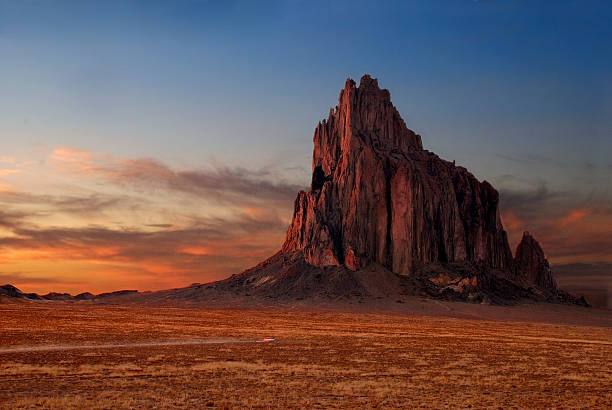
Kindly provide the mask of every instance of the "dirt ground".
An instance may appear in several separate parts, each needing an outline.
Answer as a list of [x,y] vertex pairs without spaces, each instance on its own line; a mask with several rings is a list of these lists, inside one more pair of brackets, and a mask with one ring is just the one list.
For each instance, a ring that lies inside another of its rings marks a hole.
[[[93,408],[188,407],[320,408],[427,407],[477,408],[612,407],[612,329],[609,325],[589,326],[462,318],[417,314],[259,310],[237,310],[102,306],[77,303],[0,303],[0,407]],[[275,343],[259,342],[264,336],[275,336]]]

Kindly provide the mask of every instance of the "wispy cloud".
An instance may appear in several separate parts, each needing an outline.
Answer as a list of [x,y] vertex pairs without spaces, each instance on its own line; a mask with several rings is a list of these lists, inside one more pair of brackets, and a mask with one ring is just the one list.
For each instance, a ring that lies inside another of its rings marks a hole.
[[19,174],[21,171],[17,169],[0,169],[0,177],[2,177],[12,175]]
[[88,178],[101,178],[109,183],[131,187],[140,190],[153,190],[174,191],[199,197],[207,200],[248,202],[291,201],[295,195],[304,185],[285,182],[282,177],[265,168],[258,170],[250,170],[240,167],[230,167],[217,164],[202,169],[190,170],[176,170],[155,159],[145,158],[118,158],[71,148],[55,148],[50,156],[51,162],[61,170]]
[[[56,283],[62,289],[105,291],[120,287],[160,288],[219,279],[247,268],[278,250],[288,224],[294,198],[302,186],[287,182],[269,167],[255,170],[217,164],[200,169],[175,169],[155,159],[121,158],[70,148],[53,149],[48,158],[51,174],[61,176],[61,184],[52,192],[33,193],[15,190],[0,193],[0,275],[11,273],[17,284],[27,284],[33,290],[45,289],[46,283]],[[45,282],[49,275],[56,275],[57,281]],[[65,270],[57,276],[58,269]]]
[[566,202],[572,195],[570,193],[555,191],[551,191],[544,183],[533,189],[514,190],[506,189],[501,191],[500,196],[500,200],[503,207],[511,210],[523,216],[535,217],[542,214],[542,209],[548,207],[553,202]]
[[38,194],[16,191],[11,191],[7,192],[0,192],[0,203],[6,207],[10,206],[21,207],[25,205],[32,206],[41,206],[43,210],[39,215],[43,213],[62,213],[74,215],[86,215],[100,213],[111,207],[134,205],[130,198],[122,195],[114,195],[99,193],[93,193],[81,196],[75,195],[60,195]]
[[276,201],[290,201],[303,186],[287,183],[281,180],[273,181],[268,171],[252,171],[237,167],[217,167],[207,170],[176,171],[158,161],[150,159],[131,159],[122,161],[117,167],[104,169],[100,171],[112,181],[119,184],[132,184],[147,188],[175,191],[221,201],[228,200],[237,200],[238,196],[243,202]]
[[495,154],[500,158],[504,159],[508,161],[514,162],[525,165],[536,165],[544,163],[561,167],[565,166],[566,164],[554,158],[541,155],[526,153],[519,155],[499,154]]
[[6,228],[11,230],[19,228],[22,224],[24,218],[29,214],[25,213],[16,211],[6,211],[0,210],[0,227]]

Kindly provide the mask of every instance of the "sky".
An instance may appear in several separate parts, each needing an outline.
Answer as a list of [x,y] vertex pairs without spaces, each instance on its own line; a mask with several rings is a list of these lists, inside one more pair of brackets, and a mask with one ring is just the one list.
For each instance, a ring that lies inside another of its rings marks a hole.
[[489,181],[501,192],[501,215],[513,249],[526,229],[540,241],[553,265],[574,267],[586,278],[598,275],[592,286],[612,288],[612,24],[612,4],[608,1],[514,1],[510,0],[368,1],[86,1],[0,0],[0,280],[28,291],[100,292],[127,288],[153,290],[221,279],[254,265],[280,248],[297,192],[309,184],[314,126],[334,107],[347,76],[357,80],[366,72],[379,79],[410,129],[422,135],[424,147],[467,168],[480,179]]

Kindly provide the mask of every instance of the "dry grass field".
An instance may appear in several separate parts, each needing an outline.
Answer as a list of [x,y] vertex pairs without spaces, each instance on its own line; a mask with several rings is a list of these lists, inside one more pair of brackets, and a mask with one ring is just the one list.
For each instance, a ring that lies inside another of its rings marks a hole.
[[[0,408],[82,408],[199,407],[364,408],[382,407],[541,408],[545,407],[612,408],[612,329],[606,327],[497,321],[408,314],[382,314],[257,310],[219,310],[137,307],[115,307],[57,302],[45,303],[0,304]],[[270,334],[278,341],[264,344],[256,341]]]

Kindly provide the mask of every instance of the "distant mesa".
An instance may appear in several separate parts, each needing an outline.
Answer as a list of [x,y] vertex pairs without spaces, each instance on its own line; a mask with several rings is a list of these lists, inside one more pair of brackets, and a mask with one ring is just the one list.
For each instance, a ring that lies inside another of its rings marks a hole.
[[105,299],[112,300],[126,296],[133,296],[141,294],[135,290],[122,290],[113,292],[103,293],[97,295],[87,292],[81,293],[74,296],[68,293],[61,293],[53,292],[43,295],[39,295],[35,293],[24,293],[24,292],[12,285],[9,284],[0,286],[0,296],[2,296],[19,299],[34,300],[45,300],[68,301],[100,300]]
[[95,298],[95,297],[96,296],[89,292],[86,292],[78,294],[73,298],[76,300],[91,300]]
[[137,290],[121,290],[119,291],[118,291],[103,293],[96,295],[95,298],[106,298],[120,296],[124,296],[135,295],[139,293]]
[[72,300],[73,296],[68,293],[60,293],[52,292],[45,295],[41,295],[42,299],[53,300]]
[[[364,74],[359,85],[349,78],[340,93],[338,105],[315,128],[311,186],[308,192],[298,192],[294,205],[293,217],[280,251],[251,269],[222,281],[148,294],[147,300],[227,301],[233,298],[276,300],[385,300],[397,302],[414,295],[451,300],[504,304],[527,300],[583,304],[587,302],[558,289],[543,251],[538,242],[526,231],[513,257],[500,217],[498,191],[486,181],[480,182],[465,168],[444,160],[423,148],[421,137],[408,128],[391,101],[389,90],[380,89],[376,79]],[[67,296],[54,294],[53,299]],[[114,296],[126,296],[121,291]]]

